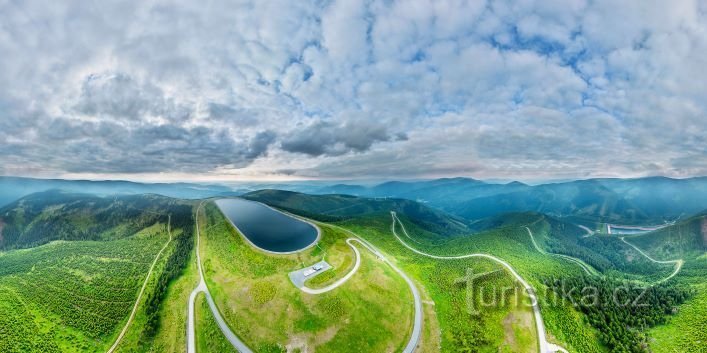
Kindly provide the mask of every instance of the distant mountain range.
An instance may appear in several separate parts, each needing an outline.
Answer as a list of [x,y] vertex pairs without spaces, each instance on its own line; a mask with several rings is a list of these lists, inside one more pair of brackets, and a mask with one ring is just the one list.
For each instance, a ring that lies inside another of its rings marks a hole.
[[172,197],[192,199],[219,196],[241,195],[263,189],[279,189],[319,195],[330,194],[349,195],[373,198],[392,198],[413,200],[444,211],[470,221],[474,221],[506,213],[532,211],[559,217],[570,217],[579,222],[608,222],[630,224],[661,223],[707,210],[707,177],[680,179],[653,177],[633,179],[592,179],[534,185],[528,185],[520,182],[494,183],[468,178],[447,178],[418,181],[392,181],[369,185],[353,183],[328,183],[323,181],[299,182],[216,184],[182,183],[142,183],[123,181],[99,181],[19,178],[15,177],[0,177],[0,207],[30,193],[54,189],[103,195],[112,194],[136,194],[153,193]]
[[214,196],[223,196],[236,194],[232,188],[221,185],[189,183],[143,183],[127,181],[117,181],[107,180],[103,181],[81,180],[47,179],[24,178],[18,177],[0,177],[0,207],[1,207],[29,194],[55,189],[67,192],[96,194],[97,195],[107,195],[120,194],[124,195],[145,194],[158,194],[176,198],[195,199]]
[[372,187],[338,184],[311,191],[319,194],[342,193],[370,197],[394,197],[416,200],[470,220],[476,220],[504,213],[532,211],[563,217],[569,216],[590,221],[637,223],[670,221],[683,216],[687,216],[707,209],[707,178],[674,179],[663,177],[651,177],[635,179],[592,179],[532,186],[518,182],[495,184],[467,178],[455,178],[410,182],[387,182]]

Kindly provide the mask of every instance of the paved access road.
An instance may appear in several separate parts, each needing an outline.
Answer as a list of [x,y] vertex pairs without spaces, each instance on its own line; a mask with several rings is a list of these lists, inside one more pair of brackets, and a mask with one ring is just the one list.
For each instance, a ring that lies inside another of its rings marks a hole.
[[118,346],[122,340],[128,329],[133,320],[149,279],[158,260],[163,252],[167,247],[172,240],[171,225],[171,215],[168,215],[168,221],[167,228],[169,236],[168,240],[161,249],[156,256],[150,268],[139,293],[134,305],[131,313],[127,322],[121,331],[119,335],[114,343],[109,349],[106,353],[113,353]]
[[[361,259],[360,258],[360,254],[357,248],[351,244],[351,240],[358,240],[354,238],[350,238],[346,240],[347,244],[351,247],[355,254],[355,263],[353,268],[343,277],[331,284],[325,287],[315,289],[305,286],[303,282],[300,286],[293,279],[293,283],[301,290],[306,293],[311,294],[320,294],[328,292],[338,287],[343,284],[347,281],[356,273],[360,266]],[[290,277],[292,280],[292,273]]]
[[[352,248],[356,256],[356,263],[351,271],[341,279],[329,286],[319,289],[312,289],[304,286],[299,288],[308,294],[320,294],[334,289],[346,282],[358,269],[360,265],[360,252],[352,243],[356,241],[385,262],[404,279],[413,293],[415,314],[412,334],[402,353],[413,353],[418,345],[421,336],[422,322],[422,303],[419,292],[410,278],[401,270],[386,258],[374,247],[349,230],[335,225],[330,225],[355,237],[346,239],[347,244]],[[197,209],[196,227],[197,231],[197,241],[196,250],[200,281],[198,285],[190,295],[188,306],[187,337],[187,353],[196,353],[194,308],[196,296],[199,292],[204,292],[211,311],[222,332],[236,350],[242,353],[253,353],[233,332],[221,316],[213,300],[205,283],[199,254],[200,230],[198,223],[198,214],[203,206],[203,201]],[[304,220],[308,222],[318,228],[312,221]],[[302,217],[294,216],[301,219]]]
[[410,246],[402,240],[395,230],[395,226],[396,222],[400,224],[401,228],[405,234],[409,237],[402,222],[398,218],[395,212],[391,211],[392,222],[391,229],[394,235],[401,244],[410,250],[420,255],[441,260],[449,260],[462,259],[474,257],[486,258],[494,261],[500,264],[508,270],[523,286],[531,299],[531,304],[533,309],[540,348],[540,353],[553,353],[558,351],[565,352],[567,351],[563,348],[547,341],[545,328],[540,311],[536,294],[533,288],[505,261],[492,255],[483,253],[478,253],[455,256],[439,256],[426,253],[416,249]]
[[341,230],[353,236],[353,238],[347,239],[347,243],[354,248],[357,253],[357,258],[359,257],[358,252],[352,243],[354,241],[365,247],[380,259],[390,266],[395,271],[406,281],[413,295],[414,303],[414,309],[415,313],[414,317],[413,328],[411,336],[402,353],[413,353],[416,349],[421,337],[422,323],[423,314],[422,309],[422,301],[418,290],[414,283],[407,275],[384,256],[372,245],[370,244],[353,232],[339,226],[329,224],[331,226]]
[[584,238],[592,236],[595,233],[591,229],[583,225],[576,225],[581,228],[587,232],[586,234],[582,236]]
[[545,251],[539,247],[530,228],[526,226],[525,228],[528,232],[532,242],[536,250],[541,253],[545,255],[554,256],[562,258],[577,264],[590,276],[594,275],[599,276],[601,275],[592,267],[580,259],[566,255],[562,254],[550,253]]
[[203,200],[199,205],[197,209],[195,218],[197,235],[196,234],[197,241],[196,248],[197,262],[200,279],[198,286],[194,289],[190,295],[188,305],[187,332],[187,353],[196,353],[195,330],[195,318],[194,311],[196,295],[200,292],[204,292],[211,311],[219,327],[224,335],[235,349],[242,353],[252,353],[253,351],[244,344],[233,332],[224,320],[221,315],[211,296],[204,279],[200,258],[199,250],[200,238],[200,229],[198,221],[199,211],[203,208]]
[[675,270],[667,277],[663,279],[656,282],[658,284],[666,281],[677,275],[681,269],[681,268],[684,263],[683,259],[672,260],[668,260],[664,261],[654,259],[646,253],[636,246],[632,244],[625,240],[625,237],[619,238],[625,243],[630,246],[652,262],[662,264],[675,264]]

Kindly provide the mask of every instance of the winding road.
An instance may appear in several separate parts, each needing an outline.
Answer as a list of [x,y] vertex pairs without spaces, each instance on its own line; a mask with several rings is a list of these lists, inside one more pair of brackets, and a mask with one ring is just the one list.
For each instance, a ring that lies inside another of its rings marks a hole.
[[553,353],[558,351],[567,352],[564,348],[547,341],[544,323],[541,315],[537,297],[533,288],[505,261],[492,255],[483,253],[477,253],[455,256],[441,256],[429,254],[416,249],[405,243],[395,230],[395,223],[399,223],[405,235],[409,237],[403,224],[399,219],[394,211],[391,211],[392,222],[391,229],[394,235],[402,245],[417,254],[431,258],[442,260],[453,260],[477,257],[489,259],[498,263],[504,267],[520,282],[527,292],[531,300],[538,336],[538,340],[541,353]]
[[131,313],[128,320],[114,343],[109,349],[106,353],[113,353],[119,345],[127,331],[134,318],[147,285],[149,279],[158,260],[163,252],[167,247],[172,240],[171,225],[171,215],[168,215],[168,220],[167,229],[169,237],[168,241],[164,245],[158,253],[153,261],[136,300]]
[[199,212],[203,206],[203,200],[199,205],[197,209],[195,218],[197,235],[196,251],[198,268],[200,279],[198,286],[191,292],[188,303],[187,330],[187,353],[196,353],[195,322],[195,313],[194,315],[195,300],[198,293],[203,292],[205,295],[210,309],[221,331],[234,348],[241,353],[252,353],[253,351],[244,344],[233,332],[222,317],[212,298],[208,288],[205,282],[199,253],[200,235],[200,230],[198,218]]
[[[684,263],[683,259],[661,261],[655,259],[633,244],[624,239],[626,237],[620,237],[621,241],[632,247],[635,250],[652,262],[662,264],[675,264],[675,270],[667,277],[654,283],[658,284],[666,281],[677,275],[680,271]],[[562,257],[581,266],[587,274],[599,276],[601,275],[592,267],[581,260],[576,258],[561,254],[549,253],[543,250],[538,246],[531,230],[527,226],[526,228],[530,236],[534,247],[540,252],[547,255]],[[589,237],[595,233],[587,227],[582,225],[577,225],[588,233],[581,237]],[[630,227],[637,229],[658,229],[661,227]]]
[[625,243],[630,246],[638,252],[649,260],[655,263],[664,264],[675,264],[675,270],[667,277],[654,283],[659,284],[668,280],[677,275],[681,269],[684,263],[683,259],[672,260],[668,260],[664,261],[654,259],[642,250],[641,249],[625,240],[625,237],[619,238]]
[[345,232],[353,236],[345,241],[351,247],[355,254],[356,258],[356,262],[351,271],[331,285],[318,289],[314,289],[304,286],[298,288],[304,292],[310,294],[321,294],[333,290],[346,282],[356,273],[360,266],[361,258],[360,253],[353,243],[356,242],[369,250],[377,257],[386,263],[404,279],[408,285],[413,295],[415,312],[411,337],[403,350],[403,353],[413,353],[415,350],[420,340],[422,327],[422,319],[423,315],[421,298],[418,290],[411,279],[401,270],[380,253],[375,247],[364,240],[352,231],[336,225],[329,224],[329,226],[336,228]]
[[[318,289],[313,289],[305,286],[298,288],[309,294],[321,294],[333,290],[348,281],[359,269],[361,260],[360,252],[352,243],[358,242],[387,264],[405,280],[413,294],[415,314],[412,333],[402,353],[413,353],[418,345],[421,336],[422,324],[422,303],[419,292],[410,278],[385,257],[373,246],[349,230],[335,225],[329,225],[354,236],[345,240],[355,253],[356,263],[351,271],[331,285]],[[242,353],[253,353],[231,330],[220,314],[211,296],[204,279],[199,252],[200,236],[200,229],[198,223],[198,215],[203,205],[203,200],[197,208],[196,226],[197,230],[197,241],[196,250],[200,281],[198,285],[190,295],[188,306],[187,337],[187,353],[196,353],[195,322],[194,310],[197,293],[204,292],[211,311],[222,332],[236,350]],[[320,232],[319,228],[311,221],[295,215],[290,215],[312,224]]]
[[[421,335],[423,314],[422,307],[422,301],[418,290],[414,283],[407,275],[384,256],[373,246],[353,232],[340,226],[329,224],[333,227],[343,231],[353,236],[353,238],[348,238],[347,243],[354,248],[357,254],[357,260],[360,259],[358,252],[351,242],[355,241],[362,245],[387,264],[405,280],[413,294],[415,315],[414,316],[413,328],[411,336],[402,352],[405,353],[413,353],[419,343]],[[354,272],[353,270],[350,274]]]
[[347,281],[356,273],[360,266],[360,253],[356,247],[350,242],[359,240],[355,238],[347,238],[346,243],[351,247],[355,254],[355,262],[354,266],[351,271],[341,278],[333,283],[325,287],[313,289],[306,286],[299,287],[299,289],[306,293],[315,295],[325,293],[330,291],[338,287],[343,284]]
[[587,232],[588,233],[582,236],[584,238],[592,236],[595,233],[591,229],[583,225],[576,225],[581,228]]
[[589,275],[599,276],[599,273],[593,268],[580,259],[572,257],[567,255],[547,252],[540,248],[536,241],[532,232],[529,227],[525,226],[526,229],[536,250],[544,255],[553,256],[559,257],[572,262],[578,265]]

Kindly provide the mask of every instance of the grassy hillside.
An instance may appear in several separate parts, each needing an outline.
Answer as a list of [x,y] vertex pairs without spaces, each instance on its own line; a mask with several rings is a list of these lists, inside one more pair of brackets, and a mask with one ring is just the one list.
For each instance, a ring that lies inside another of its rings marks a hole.
[[351,250],[345,243],[348,234],[322,224],[322,237],[317,246],[293,255],[270,255],[256,250],[234,229],[213,204],[208,204],[201,216],[201,253],[207,284],[225,319],[239,337],[256,352],[282,352],[292,350],[325,352],[398,351],[407,343],[412,325],[413,311],[412,296],[404,280],[367,250],[361,249],[362,263],[357,273],[336,290],[319,295],[306,294],[294,286],[287,277],[289,272],[317,262],[325,255],[330,259],[340,256],[350,256]]
[[384,198],[378,199],[362,198],[346,195],[313,195],[277,190],[261,190],[243,195],[244,198],[262,202],[286,210],[293,211],[323,221],[338,221],[353,217],[376,213],[394,211],[405,214],[417,224],[442,235],[456,235],[470,232],[463,220],[417,202],[403,199]]
[[[605,287],[610,292],[609,283],[619,283],[623,279],[631,279],[640,287],[641,283],[657,281],[669,275],[674,269],[674,265],[653,263],[619,238],[591,235],[577,226],[538,213],[517,213],[489,218],[471,225],[485,230],[469,236],[445,237],[425,228],[406,215],[400,217],[410,234],[405,240],[414,247],[441,256],[454,256],[472,253],[489,253],[500,257],[507,261],[537,289],[545,323],[550,334],[571,351],[586,352],[598,352],[606,350],[604,343],[617,347],[640,346],[647,328],[664,321],[663,310],[647,313],[644,321],[626,322],[632,329],[623,331],[621,345],[615,344],[608,335],[599,334],[607,329],[598,321],[590,323],[587,318],[589,312],[573,308],[571,302],[555,294],[556,288],[547,288],[548,278],[562,278],[580,283],[585,275],[583,268],[570,259],[548,255],[554,253],[578,257],[617,281],[601,281],[601,276],[590,278],[588,283]],[[507,350],[518,351],[524,348],[517,346],[509,346],[511,342],[523,342],[524,338],[514,337],[513,330],[503,325],[509,321],[508,316],[522,317],[522,310],[504,305],[488,308],[474,315],[466,314],[464,307],[469,305],[468,293],[460,279],[465,277],[465,271],[498,273],[499,266],[484,259],[436,260],[419,256],[401,246],[390,230],[392,220],[388,212],[368,212],[337,223],[356,232],[394,257],[399,264],[420,283],[434,304],[435,314],[441,330],[440,340],[443,351],[451,351],[473,346],[479,351]],[[662,307],[671,308],[685,297],[685,290],[672,290],[673,283],[663,290],[657,290],[655,300]],[[496,289],[512,287],[512,281],[504,282],[502,269],[499,277],[491,277],[488,286]],[[536,249],[525,227],[531,229],[541,250]],[[306,207],[308,196],[299,194],[298,198],[302,208]],[[469,332],[474,333],[470,338],[463,335]]]
[[192,250],[193,240],[191,222],[188,229],[178,229],[172,232],[173,240],[157,262],[155,269],[147,284],[146,293],[140,303],[134,319],[115,352],[183,352],[186,342],[185,336],[187,316],[185,305],[193,288],[198,284],[198,274]]
[[196,333],[197,351],[200,353],[214,352],[215,353],[237,353],[237,352],[223,334],[217,324],[213,315],[210,310],[204,292],[197,294],[195,306],[195,319]]
[[[442,351],[477,351],[481,352],[514,351],[535,351],[537,342],[534,326],[528,327],[522,325],[532,321],[532,309],[520,301],[510,300],[514,293],[524,298],[523,291],[508,273],[498,264],[482,258],[472,258],[456,260],[436,260],[418,255],[401,246],[391,232],[391,217],[387,214],[370,216],[349,220],[341,223],[395,258],[399,265],[418,282],[430,296],[440,325]],[[532,246],[527,232],[515,226],[500,228],[470,236],[447,239],[433,243],[428,231],[420,228],[405,217],[400,217],[411,237],[406,239],[410,244],[436,255],[449,256],[482,252],[494,254],[509,262],[521,275],[538,289],[539,300],[543,306],[543,316],[549,332],[569,350],[579,352],[601,352],[594,330],[585,323],[580,315],[565,304],[553,305],[545,298],[541,278],[550,275],[579,275],[582,270],[570,263],[540,254]],[[507,301],[486,299],[484,303],[496,303],[492,305],[484,305],[479,313],[470,313],[467,288],[463,280],[470,270],[477,274],[489,272],[494,275],[479,279],[472,288],[484,289],[488,295],[502,295]],[[516,218],[523,224],[532,224],[538,232],[542,231],[538,216],[526,215],[526,219]]]
[[[655,352],[698,352],[706,347],[703,333],[707,327],[707,314],[704,303],[707,293],[703,280],[707,274],[707,259],[705,243],[707,238],[707,223],[704,213],[652,232],[624,237],[627,241],[636,246],[649,256],[660,261],[681,260],[685,263],[670,281],[648,287],[639,284],[635,292],[640,296],[656,301],[648,306],[619,314],[606,322],[624,322],[613,329],[601,322],[612,311],[621,312],[624,308],[603,307],[599,313],[591,308],[584,308],[591,321],[606,326],[601,332],[612,332],[611,336],[602,336],[607,342],[612,340],[619,346],[627,343],[621,339],[640,342]],[[561,231],[561,223],[548,218],[553,225],[553,232],[541,240],[550,251],[579,257],[603,271],[609,277],[602,279],[595,278],[569,279],[585,286],[604,288],[614,286],[625,287],[626,283],[616,282],[616,278],[626,278],[645,283],[656,283],[677,269],[675,263],[655,263],[616,236],[597,235],[589,236],[580,234],[576,231]],[[643,330],[620,330],[625,326],[649,326]],[[660,310],[645,310],[658,307]],[[643,295],[644,288],[649,291]],[[668,313],[674,316],[662,316]],[[602,281],[600,286],[595,281]]]
[[675,316],[671,318],[668,324],[658,326],[649,330],[649,345],[653,352],[658,353],[691,352],[703,352],[707,350],[707,286],[703,283],[695,288],[696,292],[695,296],[686,303],[680,306]]
[[[141,304],[136,318],[136,324],[131,326],[123,342],[118,348],[117,352],[146,352],[179,353],[184,352],[186,345],[186,330],[187,314],[185,307],[191,292],[198,284],[198,272],[194,253],[192,253],[188,258],[186,267],[182,273],[177,274],[175,278],[167,282],[164,292],[156,311],[152,312],[152,318],[157,322],[156,330],[149,335],[145,335],[145,326],[137,323],[147,322],[148,317],[146,307]],[[169,251],[159,265],[164,266],[173,253]],[[154,291],[155,282],[151,282],[149,288]],[[153,280],[159,280],[156,275]],[[163,281],[167,278],[160,276]],[[167,250],[175,251],[171,247]]]
[[547,216],[542,216],[549,227],[549,232],[537,235],[536,240],[543,249],[551,253],[566,255],[580,259],[600,272],[616,277],[647,282],[657,281],[669,275],[675,266],[668,264],[660,264],[650,261],[629,245],[621,241],[619,237],[595,234],[588,237],[586,231],[572,224]]
[[[655,263],[616,236],[592,234],[564,220],[538,213],[522,212],[491,216],[467,225],[446,213],[409,200],[360,198],[346,195],[312,195],[263,189],[246,197],[317,220],[324,233],[318,246],[294,255],[272,256],[253,249],[211,203],[199,214],[202,233],[201,252],[207,283],[222,314],[234,331],[257,352],[271,352],[315,350],[319,352],[396,351],[406,343],[412,324],[412,298],[403,279],[363,248],[360,271],[337,290],[321,295],[304,294],[290,283],[287,273],[325,258],[334,268],[307,282],[310,287],[322,287],[345,275],[353,266],[353,253],[344,240],[350,235],[328,223],[348,228],[376,246],[418,283],[424,302],[425,316],[421,352],[454,351],[494,352],[534,352],[538,344],[531,310],[519,284],[498,264],[483,258],[439,260],[421,256],[402,246],[392,233],[390,210],[396,211],[409,234],[404,235],[397,224],[396,229],[408,245],[442,257],[486,252],[506,260],[536,289],[550,338],[573,352],[602,352],[645,344],[656,352],[693,351],[702,350],[707,322],[705,309],[707,262],[707,217],[702,214],[653,232],[625,238],[657,260],[685,260],[677,276],[650,291],[654,310],[627,315],[624,308],[609,307],[599,310],[572,305],[573,294],[563,296],[558,282],[602,287],[604,295],[630,282],[634,292],[673,273],[675,265]],[[52,191],[28,196],[0,210],[0,270],[0,348],[0,352],[105,352],[125,323],[149,266],[171,233],[173,239],[157,261],[134,320],[117,352],[180,352],[184,350],[185,303],[198,278],[193,254],[194,203],[153,195],[101,197]],[[197,336],[201,348],[228,347],[201,299],[198,303]],[[575,261],[550,254],[562,254],[580,259],[601,273],[588,275]],[[620,316],[606,321],[609,310]],[[484,274],[470,283],[469,274]],[[535,235],[533,243],[526,227]]]

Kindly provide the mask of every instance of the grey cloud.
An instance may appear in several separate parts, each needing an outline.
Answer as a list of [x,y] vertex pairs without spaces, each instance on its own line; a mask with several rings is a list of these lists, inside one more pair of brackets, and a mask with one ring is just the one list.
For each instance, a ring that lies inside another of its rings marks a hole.
[[340,125],[326,121],[319,121],[304,128],[296,130],[285,137],[281,144],[283,149],[286,151],[305,154],[312,156],[328,155],[335,156],[351,152],[363,152],[368,150],[374,143],[379,142],[388,141],[392,138],[388,134],[386,126],[378,123],[363,121],[350,121]]
[[68,142],[67,141],[88,136],[92,134],[94,128],[94,124],[65,118],[54,118],[47,123],[46,128],[40,130],[41,136],[47,140]]
[[400,132],[395,134],[395,140],[400,141],[406,141],[409,139],[407,134],[403,132]]
[[[157,141],[150,143],[138,151],[126,149],[126,144],[119,148],[94,141],[84,140],[73,144],[67,148],[61,157],[55,154],[54,158],[65,157],[60,166],[69,172],[80,173],[136,173],[161,172],[166,170],[186,172],[207,172],[224,165],[230,165],[240,168],[244,167],[251,163],[252,159],[248,158],[248,148],[216,134],[208,137],[190,136],[194,139],[187,141]],[[135,143],[142,140],[133,137],[129,140]]]
[[149,82],[145,83],[138,82],[135,78],[123,73],[106,73],[102,74],[91,74],[83,81],[80,95],[73,108],[75,113],[83,115],[99,117],[108,117],[138,121],[150,116],[159,116],[174,120],[182,121],[188,119],[192,112],[190,107],[177,104],[171,99],[166,97],[162,89]]
[[330,159],[313,168],[305,168],[297,170],[287,169],[277,171],[281,174],[292,175],[303,177],[321,177],[322,175],[333,178],[348,178],[362,175],[375,178],[398,178],[405,175],[413,175],[415,170],[425,170],[427,175],[435,176],[454,175],[469,175],[487,170],[486,166],[465,155],[447,155],[441,156],[430,152],[426,146],[420,145],[412,145],[403,147],[395,147],[377,150],[378,153],[345,155],[335,159]]
[[86,115],[105,115],[122,118],[139,119],[156,111],[161,102],[163,94],[159,88],[151,85],[141,85],[129,76],[122,74],[106,74],[101,75],[89,75],[82,84],[81,94],[75,108],[76,112]]
[[265,131],[255,134],[252,138],[233,136],[223,129],[214,129],[204,126],[185,127],[169,124],[154,125],[144,124],[126,126],[105,121],[95,122],[86,122],[68,118],[51,119],[47,130],[42,131],[43,140],[52,142],[37,147],[26,143],[19,143],[3,146],[2,153],[13,152],[19,156],[27,157],[51,170],[62,170],[73,173],[147,173],[162,172],[166,170],[186,172],[207,172],[223,166],[238,168],[246,167],[256,159],[264,155],[276,137],[272,131]]
[[257,112],[250,112],[239,109],[231,105],[216,103],[209,103],[208,108],[209,118],[236,124],[241,127],[246,126],[256,126],[258,123]]
[[250,142],[247,153],[246,152],[246,157],[252,159],[258,158],[266,153],[269,146],[275,141],[276,135],[273,131],[263,131],[256,134]]

